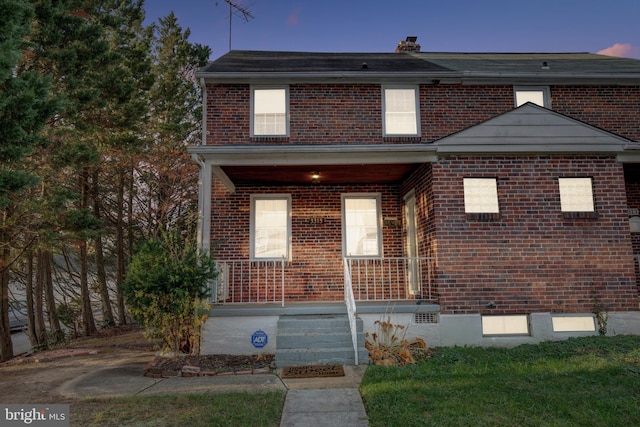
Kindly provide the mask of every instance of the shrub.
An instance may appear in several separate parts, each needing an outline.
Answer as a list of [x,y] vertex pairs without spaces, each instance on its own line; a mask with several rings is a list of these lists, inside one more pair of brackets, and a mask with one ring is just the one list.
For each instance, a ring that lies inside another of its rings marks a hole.
[[413,341],[409,342],[405,337],[406,333],[406,326],[392,323],[390,316],[385,320],[379,320],[375,322],[377,332],[369,333],[365,333],[365,346],[369,352],[369,361],[377,365],[388,366],[404,366],[417,363],[416,357],[422,359],[431,356],[424,340],[417,338]]
[[147,338],[161,341],[165,350],[175,354],[181,353],[194,354],[199,352],[199,330],[206,317],[207,304],[204,302],[209,295],[208,281],[216,276],[215,262],[208,256],[199,254],[194,244],[187,243],[176,233],[168,233],[162,237],[145,242],[131,260],[123,291],[130,312],[138,322],[144,325]]

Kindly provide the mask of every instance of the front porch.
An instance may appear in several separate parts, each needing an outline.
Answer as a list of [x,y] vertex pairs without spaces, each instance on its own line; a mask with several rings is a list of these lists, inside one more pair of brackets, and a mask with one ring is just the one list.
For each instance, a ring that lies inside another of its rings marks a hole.
[[341,264],[337,261],[331,264],[333,268],[325,271],[324,277],[316,274],[315,279],[322,286],[322,282],[336,282],[337,272],[343,271],[342,286],[333,286],[305,294],[289,292],[288,283],[298,280],[299,271],[307,265],[307,261],[299,262],[284,260],[253,261],[249,260],[217,260],[218,277],[212,284],[210,303],[224,306],[240,304],[279,304],[283,307],[295,302],[312,302],[316,303],[346,300],[346,293],[350,292],[355,302],[380,302],[415,301],[436,303],[436,290],[433,284],[433,276],[435,269],[435,259],[428,257],[396,257],[390,258],[370,257],[344,257]]
[[[203,342],[215,343],[215,349],[203,344],[203,352],[219,352],[219,347],[224,346],[242,352],[262,351],[275,353],[278,367],[315,363],[342,364],[355,364],[368,363],[368,354],[365,348],[365,331],[375,331],[375,322],[400,313],[411,316],[419,312],[426,318],[437,319],[439,309],[435,303],[435,290],[432,285],[434,259],[422,257],[383,258],[345,257],[342,261],[343,283],[339,293],[334,290],[323,294],[321,299],[301,301],[288,291],[287,283],[295,280],[295,268],[286,259],[267,261],[232,260],[217,260],[219,274],[212,286],[212,302],[215,306],[210,310],[211,324],[204,329]],[[331,281],[336,279],[329,274],[324,280]],[[206,339],[209,333],[216,336],[213,340]]]

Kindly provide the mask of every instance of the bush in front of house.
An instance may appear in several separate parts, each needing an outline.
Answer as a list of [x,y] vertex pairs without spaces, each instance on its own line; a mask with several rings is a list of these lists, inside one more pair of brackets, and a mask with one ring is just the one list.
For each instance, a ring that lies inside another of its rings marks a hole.
[[184,240],[178,233],[167,233],[158,238],[150,239],[143,244],[131,260],[123,291],[130,312],[145,328],[145,334],[148,339],[162,342],[164,351],[176,355],[180,353],[189,354],[199,354],[199,330],[206,317],[206,299],[209,295],[208,281],[216,277],[215,263],[211,257],[199,253],[194,244]]

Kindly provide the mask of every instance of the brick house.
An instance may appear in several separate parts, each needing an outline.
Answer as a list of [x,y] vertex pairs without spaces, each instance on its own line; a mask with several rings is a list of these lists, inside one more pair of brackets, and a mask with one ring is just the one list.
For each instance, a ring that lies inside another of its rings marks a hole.
[[[214,286],[213,307],[204,330],[202,347],[204,353],[246,353],[275,352],[280,365],[341,359],[312,349],[323,338],[301,326],[329,321],[337,331],[339,318],[345,315],[352,344],[345,363],[366,362],[366,351],[362,351],[362,331],[375,332],[375,321],[391,316],[393,322],[407,326],[407,337],[421,337],[430,345],[509,345],[600,333],[616,334],[640,332],[637,259],[640,241],[640,61],[582,53],[424,53],[410,37],[393,53],[334,53],[231,51],[197,73],[204,89],[203,144],[188,148],[200,166],[200,244],[216,258],[221,272]],[[342,348],[349,345],[334,343],[326,347]]]

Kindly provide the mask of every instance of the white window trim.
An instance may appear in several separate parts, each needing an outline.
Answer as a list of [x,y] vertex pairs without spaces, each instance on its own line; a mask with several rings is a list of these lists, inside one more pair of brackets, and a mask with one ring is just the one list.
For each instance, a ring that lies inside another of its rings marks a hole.
[[286,260],[291,261],[292,243],[292,213],[291,194],[259,194],[250,196],[250,257],[251,261],[261,261],[282,260],[282,257],[255,257],[255,250],[255,202],[257,200],[287,200],[287,243],[286,250],[287,252],[284,257]]
[[[382,88],[382,114],[383,136],[388,137],[398,137],[417,136],[421,135],[421,130],[419,90],[419,86],[415,85],[384,85]],[[386,114],[386,96],[385,94],[387,89],[410,89],[414,91],[415,99],[415,107],[416,133],[409,133],[405,134],[395,133],[387,133]]]
[[[290,132],[290,126],[289,85],[251,85],[250,90],[250,133],[251,137],[263,137],[265,138],[288,137]],[[285,134],[255,134],[254,124],[255,116],[255,97],[254,95],[256,90],[273,90],[276,89],[285,89]]]
[[[342,233],[342,248],[343,256],[355,258],[381,258],[383,255],[382,228],[382,218],[381,193],[345,193],[341,195],[341,211]],[[355,198],[366,199],[376,199],[377,221],[377,229],[378,251],[377,255],[353,255],[347,253],[346,233],[347,231],[345,204],[345,199],[357,199]]]
[[543,92],[543,103],[542,107],[547,108],[551,108],[550,88],[547,86],[514,86],[513,94],[514,104],[515,107],[518,107],[517,100],[517,92],[524,92],[528,91],[533,92]]

